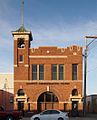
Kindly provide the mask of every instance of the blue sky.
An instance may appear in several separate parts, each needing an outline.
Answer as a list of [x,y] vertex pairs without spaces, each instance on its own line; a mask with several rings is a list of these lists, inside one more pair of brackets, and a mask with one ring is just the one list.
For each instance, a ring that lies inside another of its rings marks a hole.
[[[33,37],[34,39],[32,43],[32,47],[44,46],[44,45],[48,46],[49,45],[54,46],[65,47],[74,44],[76,44],[84,47],[85,43],[84,36],[89,35],[97,35],[97,0],[24,0],[24,24],[26,28],[27,29],[32,31]],[[21,26],[21,1],[23,0],[0,0],[0,52],[0,63],[0,73],[6,73],[13,72],[13,37],[11,31],[13,31],[17,29]],[[97,40],[95,40],[93,44],[89,47],[88,54],[87,77],[87,94],[92,94],[97,93],[97,53],[96,55],[97,49]],[[90,39],[87,41],[89,42],[92,40]]]

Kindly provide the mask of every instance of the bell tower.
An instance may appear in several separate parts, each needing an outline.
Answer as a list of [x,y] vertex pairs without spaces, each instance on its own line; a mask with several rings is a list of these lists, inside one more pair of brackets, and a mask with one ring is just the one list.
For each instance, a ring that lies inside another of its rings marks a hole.
[[29,80],[29,52],[30,44],[32,40],[32,36],[31,32],[26,30],[24,27],[25,26],[21,26],[19,29],[13,32],[12,32],[14,39],[14,80]]
[[22,26],[17,30],[12,32],[12,33],[14,40],[14,80],[29,80],[29,54],[30,44],[32,40],[32,35],[31,31],[26,30],[24,26],[24,9],[23,11],[24,7],[24,1],[22,0]]

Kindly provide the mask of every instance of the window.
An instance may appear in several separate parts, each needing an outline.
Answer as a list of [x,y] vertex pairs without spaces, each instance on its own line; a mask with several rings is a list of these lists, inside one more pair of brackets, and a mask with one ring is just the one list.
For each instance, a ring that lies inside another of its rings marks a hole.
[[32,67],[32,80],[44,80],[44,65],[42,64],[36,65],[38,64],[33,64]]
[[20,55],[19,58],[19,62],[23,62],[23,55]]
[[60,112],[56,110],[51,110],[51,114],[60,114]]
[[43,112],[40,114],[47,115],[45,114],[50,114],[50,110],[47,110]]
[[24,89],[19,89],[17,93],[19,97],[20,96],[24,96],[25,94],[23,90]]
[[32,80],[37,80],[37,66],[38,65],[34,64],[32,66]]
[[24,38],[18,38],[18,48],[24,48],[25,44],[24,46]]
[[52,80],[57,80],[57,66],[58,65],[54,64],[52,66]]
[[44,80],[44,66],[45,65],[41,64],[39,66],[39,80]]
[[78,65],[76,64],[72,64],[72,80],[77,80],[77,71]]
[[63,80],[64,78],[64,66],[65,65],[61,64],[59,66],[59,80]]
[[52,67],[52,80],[63,80],[64,78],[64,65],[62,64],[56,65],[58,64],[53,64]]
[[72,92],[72,96],[78,96],[78,92],[77,89],[73,89]]

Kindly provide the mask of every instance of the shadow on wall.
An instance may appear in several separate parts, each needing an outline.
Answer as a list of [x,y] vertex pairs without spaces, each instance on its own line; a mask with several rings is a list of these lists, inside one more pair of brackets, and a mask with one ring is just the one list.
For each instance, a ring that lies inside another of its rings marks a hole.
[[14,101],[14,95],[12,93],[2,90],[0,90],[0,106],[4,107],[5,110],[13,110],[14,106],[13,108],[14,105],[13,103]]

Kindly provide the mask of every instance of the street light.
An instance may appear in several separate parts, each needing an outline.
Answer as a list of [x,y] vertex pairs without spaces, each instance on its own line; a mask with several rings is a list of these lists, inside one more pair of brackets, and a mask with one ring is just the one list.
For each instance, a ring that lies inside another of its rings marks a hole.
[[[87,59],[88,55],[87,57],[88,48],[94,41],[96,38],[97,40],[97,36],[85,36],[85,44],[86,42],[85,46],[84,55],[83,54],[84,58],[84,95],[83,108],[83,113],[84,117],[86,113],[86,87],[87,73]],[[93,38],[93,40],[92,41],[87,44],[87,39],[89,38]]]

